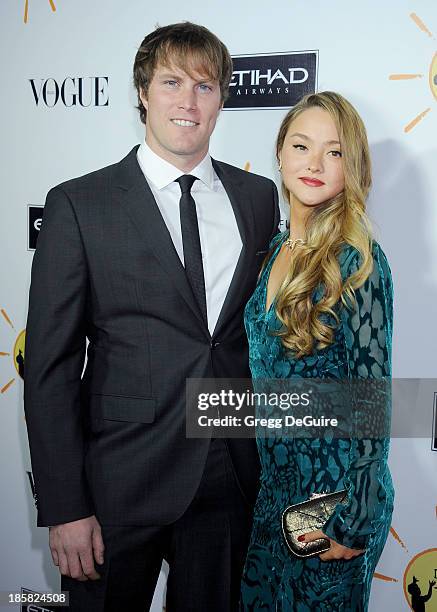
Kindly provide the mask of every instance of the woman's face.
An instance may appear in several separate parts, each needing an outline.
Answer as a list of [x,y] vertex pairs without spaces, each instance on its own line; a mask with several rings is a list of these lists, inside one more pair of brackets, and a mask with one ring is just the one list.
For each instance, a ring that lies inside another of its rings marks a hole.
[[322,204],[333,198],[344,190],[344,175],[339,138],[335,124],[328,112],[318,107],[312,107],[299,114],[290,124],[279,156],[282,167],[282,175],[283,181],[290,193],[290,204],[313,208]]

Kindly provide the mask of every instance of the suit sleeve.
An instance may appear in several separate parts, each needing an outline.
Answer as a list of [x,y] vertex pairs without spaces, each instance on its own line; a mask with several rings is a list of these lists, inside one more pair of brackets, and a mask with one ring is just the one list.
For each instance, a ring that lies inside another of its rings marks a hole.
[[86,347],[85,315],[88,283],[87,266],[79,228],[70,199],[60,187],[51,190],[47,196],[42,225],[33,262],[26,334],[24,402],[38,510],[38,526],[48,526],[72,521],[94,514],[84,471],[84,458],[86,447],[83,430],[83,418],[80,395],[80,386]]
[[[393,310],[392,306],[393,292],[390,269],[384,254],[377,245],[374,249],[374,262],[373,271],[362,287],[356,290],[356,306],[354,310],[343,309],[342,320],[350,382],[351,418],[352,436],[350,441],[349,460],[345,478],[345,487],[349,493],[347,505],[338,505],[333,514],[322,529],[333,540],[349,548],[363,549],[367,547],[371,538],[387,520],[393,505],[393,492],[387,464],[389,448],[389,431],[391,411],[391,350]],[[353,257],[348,272],[348,276],[358,269],[359,257]]]

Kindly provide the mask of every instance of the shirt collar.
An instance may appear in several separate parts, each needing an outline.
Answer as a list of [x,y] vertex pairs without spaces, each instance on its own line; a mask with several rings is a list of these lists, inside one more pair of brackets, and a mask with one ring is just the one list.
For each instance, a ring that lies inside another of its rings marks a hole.
[[[137,158],[140,166],[147,179],[151,181],[156,188],[160,190],[172,183],[183,174],[180,170],[162,158],[153,151],[144,140],[137,151]],[[214,172],[211,157],[208,152],[200,163],[189,173],[197,178],[210,189],[213,190],[214,180]]]

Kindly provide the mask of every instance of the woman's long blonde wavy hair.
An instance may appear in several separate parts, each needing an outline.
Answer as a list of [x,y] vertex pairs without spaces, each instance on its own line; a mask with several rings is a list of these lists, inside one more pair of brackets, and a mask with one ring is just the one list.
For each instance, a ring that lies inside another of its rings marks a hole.
[[[276,301],[276,313],[283,326],[277,333],[281,338],[284,346],[298,358],[312,353],[315,348],[320,349],[326,348],[333,342],[335,329],[339,322],[336,306],[340,301],[346,308],[353,308],[355,301],[354,290],[363,285],[373,269],[371,225],[366,214],[366,200],[371,184],[371,165],[368,142],[365,127],[355,108],[343,97],[337,93],[326,91],[305,96],[284,118],[277,137],[276,152],[278,163],[288,129],[295,118],[309,108],[318,107],[328,112],[336,126],[341,147],[345,186],[343,191],[331,200],[313,210],[307,221],[305,243],[295,251],[286,277],[279,290]],[[359,269],[343,282],[338,261],[339,252],[346,243],[355,247],[361,256]],[[314,303],[313,299],[315,290],[320,287],[324,290],[320,300]],[[282,191],[292,206],[292,195],[282,182]]]

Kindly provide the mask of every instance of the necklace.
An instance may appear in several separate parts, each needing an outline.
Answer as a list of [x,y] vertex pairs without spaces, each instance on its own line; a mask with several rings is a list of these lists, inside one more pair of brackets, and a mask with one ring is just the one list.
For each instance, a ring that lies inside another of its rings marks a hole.
[[293,252],[294,248],[298,245],[302,246],[302,245],[306,244],[304,240],[299,238],[293,239],[289,237],[284,243],[291,252]]

